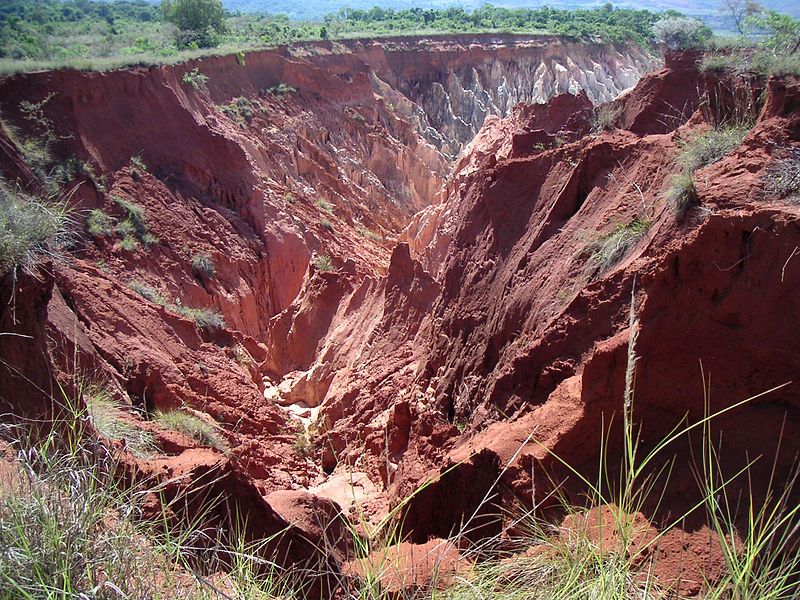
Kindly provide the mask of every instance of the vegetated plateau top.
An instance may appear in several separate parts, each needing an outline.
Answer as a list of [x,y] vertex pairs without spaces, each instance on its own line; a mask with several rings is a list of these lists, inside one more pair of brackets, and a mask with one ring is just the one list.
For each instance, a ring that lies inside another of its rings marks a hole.
[[[334,13],[344,8],[367,10],[377,6],[384,9],[401,10],[415,8],[426,9],[430,8],[439,9],[451,7],[462,7],[468,10],[472,10],[486,4],[508,8],[540,8],[546,6],[557,9],[597,8],[605,3],[598,0],[497,0],[490,2],[483,0],[319,0],[313,2],[297,2],[293,0],[222,0],[227,9],[251,12],[264,12],[285,14],[294,19],[319,19],[330,13]],[[687,14],[720,18],[719,2],[703,0],[624,0],[619,2],[613,2],[614,6],[620,8],[646,9],[654,11],[676,10]],[[800,4],[795,0],[767,0],[761,3],[767,8],[800,18]]]

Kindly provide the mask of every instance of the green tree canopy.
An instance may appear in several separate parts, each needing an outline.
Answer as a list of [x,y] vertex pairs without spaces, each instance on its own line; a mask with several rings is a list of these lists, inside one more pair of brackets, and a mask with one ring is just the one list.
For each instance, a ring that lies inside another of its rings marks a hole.
[[225,13],[221,0],[163,0],[161,6],[164,19],[176,25],[180,31],[179,38],[179,45],[186,46],[196,45],[200,47],[206,47],[215,45],[215,34],[225,33]]

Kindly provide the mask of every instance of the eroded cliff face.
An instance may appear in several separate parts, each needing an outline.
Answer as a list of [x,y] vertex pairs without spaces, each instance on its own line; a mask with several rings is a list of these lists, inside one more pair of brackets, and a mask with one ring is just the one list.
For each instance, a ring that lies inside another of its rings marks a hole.
[[[405,523],[414,542],[449,534],[502,479],[498,503],[532,502],[549,492],[532,478],[559,475],[549,450],[578,467],[593,468],[604,420],[621,409],[631,300],[639,317],[636,411],[646,445],[686,414],[702,411],[701,361],[713,373],[715,408],[782,383],[799,368],[793,304],[800,280],[792,248],[800,245],[796,208],[760,192],[774,154],[798,142],[797,81],[758,82],[751,96],[767,95],[752,132],[735,152],[695,174],[700,206],[678,220],[664,196],[681,140],[723,118],[733,85],[701,76],[691,55],[674,57],[609,106],[616,120],[606,132],[593,127],[594,101],[611,100],[653,64],[636,48],[577,45],[547,38],[457,36],[437,39],[313,44],[235,57],[214,57],[182,65],[104,73],[53,72],[15,76],[0,81],[4,127],[0,142],[3,175],[36,192],[38,187],[21,143],[51,131],[55,159],[86,164],[67,184],[82,222],[90,209],[103,210],[120,225],[133,202],[142,209],[149,237],[125,244],[120,231],[84,233],[65,261],[46,266],[46,276],[3,280],[2,331],[29,337],[0,336],[3,399],[11,411],[43,412],[54,377],[66,382],[76,374],[106,383],[120,404],[140,409],[125,418],[154,434],[162,446],[158,456],[137,459],[116,445],[138,470],[168,479],[220,470],[222,491],[241,499],[266,534],[294,522],[310,540],[310,511],[348,509],[356,497],[368,514],[380,515],[424,481],[448,468],[447,476],[407,503]],[[775,451],[776,436],[755,435],[743,424],[754,420],[798,440],[797,389],[789,386],[725,418],[734,469],[749,455]],[[217,452],[147,419],[154,411],[181,407],[215,425],[230,451]],[[601,267],[593,256],[600,240],[637,220],[648,225],[612,265]],[[665,563],[679,565],[684,533],[706,546],[709,532],[691,523],[664,547]],[[217,309],[226,326],[200,328],[181,307]],[[20,102],[44,102],[42,119],[28,120]],[[474,537],[499,532],[503,522],[488,517]],[[215,266],[211,275],[192,266],[196,256],[207,256]],[[683,483],[667,510],[693,499]],[[196,68],[209,79],[196,87],[183,77]],[[290,560],[307,560],[314,550],[305,543]],[[644,515],[658,526],[665,514],[653,506]],[[668,583],[684,573],[664,572]]]
[[[507,116],[518,102],[542,104],[554,96],[565,93],[576,94],[582,91],[596,104],[611,101],[621,92],[634,86],[641,76],[659,64],[659,59],[634,45],[586,44],[544,37],[497,35],[493,36],[461,36],[444,42],[397,39],[382,40],[377,48],[356,43],[349,46],[365,56],[376,72],[372,82],[375,89],[394,103],[394,108],[414,122],[423,136],[445,154],[454,158],[479,131],[487,116]],[[425,52],[435,46],[437,52]]]

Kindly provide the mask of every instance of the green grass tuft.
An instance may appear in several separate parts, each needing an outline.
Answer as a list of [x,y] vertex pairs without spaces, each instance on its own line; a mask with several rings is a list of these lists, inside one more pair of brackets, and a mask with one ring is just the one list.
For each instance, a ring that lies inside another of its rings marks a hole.
[[220,329],[224,329],[226,325],[224,318],[220,313],[210,308],[193,308],[184,306],[177,303],[168,307],[175,313],[193,320],[198,327],[208,330]]
[[334,266],[331,257],[327,255],[319,255],[314,258],[312,262],[313,266],[319,271],[323,272],[334,271]]
[[99,209],[92,209],[87,217],[86,226],[87,232],[94,237],[107,237],[113,235],[114,231],[114,227],[116,220],[110,215]]
[[116,232],[123,238],[119,246],[126,251],[135,251],[138,247],[138,241],[148,246],[160,243],[159,238],[150,232],[144,208],[134,202],[119,196],[113,194],[112,199],[123,211],[126,217],[116,225]]
[[326,200],[321,198],[319,198],[315,201],[315,205],[322,210],[332,215],[334,211],[334,205]]
[[677,217],[680,218],[684,216],[690,208],[698,203],[699,199],[692,172],[685,170],[684,171],[671,177],[668,186],[666,193],[666,199],[673,209]]
[[193,271],[197,274],[209,279],[215,277],[215,266],[211,258],[208,255],[201,253],[193,255],[191,263]]
[[29,271],[34,269],[45,258],[60,258],[62,250],[72,243],[72,231],[73,223],[72,212],[66,202],[40,198],[22,193],[0,180],[0,275],[19,268]]
[[692,171],[718,161],[741,144],[750,129],[746,126],[728,126],[692,135],[680,144],[680,152],[677,160],[683,167]]
[[652,222],[637,216],[632,222],[621,225],[589,246],[591,253],[588,263],[593,267],[592,278],[607,271],[620,261],[627,253],[647,232]]
[[357,233],[361,236],[376,242],[381,242],[381,236],[377,233],[363,226],[357,226]]
[[125,419],[125,415],[121,407],[114,400],[108,389],[100,385],[95,384],[88,387],[85,393],[85,397],[88,415],[97,433],[109,440],[123,440],[128,451],[140,458],[149,458],[158,451],[158,446],[152,434],[143,430]]
[[787,156],[775,160],[769,168],[765,180],[765,192],[768,196],[788,201],[796,204],[800,204],[800,150],[794,149]]
[[227,445],[223,437],[218,433],[217,428],[198,417],[182,410],[170,410],[168,411],[157,411],[154,417],[155,421],[165,428],[178,431],[192,438],[201,444],[210,446],[224,452],[227,452]]
[[148,169],[140,155],[135,155],[130,158],[130,164],[131,168],[134,172],[139,173],[147,172]]
[[[89,386],[88,411],[66,396],[49,431],[37,425],[37,431],[17,426],[0,426],[3,442],[0,451],[4,476],[0,486],[0,600],[128,599],[133,600],[176,598],[200,600],[219,596],[205,581],[208,574],[221,574],[220,585],[231,597],[265,599],[284,597],[284,573],[267,559],[265,549],[275,536],[252,543],[245,541],[246,522],[233,516],[229,532],[216,534],[212,512],[225,499],[211,496],[199,504],[192,502],[191,515],[183,508],[209,483],[196,480],[194,488],[167,498],[162,485],[149,488],[124,476],[113,453],[93,433],[93,429],[104,429],[106,438],[119,436],[116,408],[96,386]],[[154,522],[142,520],[147,501],[147,512],[157,511]],[[202,558],[194,551],[201,539],[205,549]]]
[[133,279],[128,282],[128,287],[135,292],[147,300],[162,307],[166,307],[168,304],[167,298],[162,293],[138,280]]

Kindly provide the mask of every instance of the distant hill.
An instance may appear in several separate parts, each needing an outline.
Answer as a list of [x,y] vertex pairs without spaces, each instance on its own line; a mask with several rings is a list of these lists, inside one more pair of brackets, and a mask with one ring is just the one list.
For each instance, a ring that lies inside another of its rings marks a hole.
[[[367,9],[377,6],[394,9],[423,8],[446,8],[452,6],[462,6],[467,9],[474,9],[488,2],[480,0],[350,0],[316,0],[312,2],[299,2],[295,0],[223,0],[224,5],[232,11],[283,13],[294,19],[316,19],[344,8]],[[655,11],[674,9],[687,14],[709,17],[713,24],[720,13],[719,8],[721,2],[710,2],[702,0],[630,0],[612,3],[617,7],[626,8],[648,9]],[[598,0],[573,1],[567,0],[497,0],[490,3],[496,6],[514,8],[538,8],[544,6],[563,9],[590,8],[601,6],[606,3]],[[800,3],[796,0],[769,0],[761,2],[765,7],[800,18]]]

